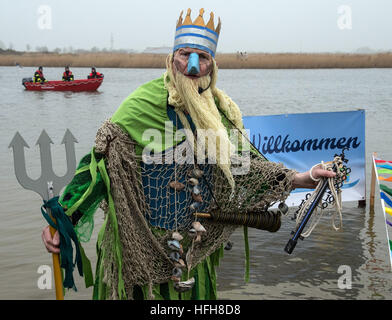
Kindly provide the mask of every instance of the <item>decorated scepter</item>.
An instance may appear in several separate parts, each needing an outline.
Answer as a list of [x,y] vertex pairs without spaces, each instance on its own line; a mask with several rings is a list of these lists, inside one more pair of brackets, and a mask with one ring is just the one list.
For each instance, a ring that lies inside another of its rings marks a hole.
[[[321,211],[326,208],[330,204],[335,204],[337,210],[340,216],[340,227],[335,227],[333,220],[333,224],[335,230],[339,230],[342,224],[341,213],[341,188],[348,175],[352,170],[345,165],[349,160],[345,158],[344,151],[348,148],[344,148],[339,156],[336,153],[332,162],[324,164],[326,168],[335,172],[336,176],[333,178],[325,178],[321,179],[313,194],[306,194],[306,200],[303,200],[296,213],[295,219],[297,220],[296,230],[292,232],[293,235],[286,245],[284,249],[287,253],[291,254],[296,246],[298,239],[302,240],[309,235],[317,224],[321,217],[321,212],[318,217],[308,230],[304,232],[305,227],[311,218],[312,214],[316,212],[318,207],[321,207]],[[321,201],[326,192],[328,193],[327,199],[320,204]]]
[[[83,275],[79,248],[77,238],[69,219],[65,214],[58,202],[58,195],[61,189],[71,181],[76,169],[76,161],[74,145],[77,141],[69,130],[67,129],[62,142],[65,146],[66,151],[67,171],[64,176],[59,177],[54,173],[52,165],[52,159],[50,147],[53,143],[45,130],[43,130],[36,144],[39,145],[41,162],[41,175],[36,181],[27,176],[25,159],[24,148],[30,148],[18,131],[13,138],[9,146],[13,148],[14,168],[16,177],[21,186],[26,189],[34,191],[42,197],[44,204],[41,209],[43,215],[50,225],[50,231],[53,238],[57,228],[60,235],[60,255],[52,252],[54,278],[55,282],[56,300],[64,300],[63,287],[76,289],[73,279],[72,273],[74,265],[73,260],[73,252],[71,240],[75,243],[76,251],[76,259],[80,276]],[[60,267],[65,269],[65,275],[64,284],[62,281],[62,275]]]

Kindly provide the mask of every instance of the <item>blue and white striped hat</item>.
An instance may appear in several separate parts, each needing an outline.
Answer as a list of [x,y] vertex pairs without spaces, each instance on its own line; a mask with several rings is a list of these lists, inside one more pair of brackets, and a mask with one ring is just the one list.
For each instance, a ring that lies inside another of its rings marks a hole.
[[216,50],[221,26],[220,17],[216,30],[214,27],[214,15],[212,11],[210,14],[210,19],[206,25],[203,19],[204,10],[205,9],[201,8],[198,16],[193,23],[190,16],[191,12],[191,9],[188,9],[187,14],[183,22],[182,17],[183,12],[181,12],[176,28],[175,39],[173,50],[173,53],[180,48],[187,47],[196,48],[208,52],[213,57],[215,57]]

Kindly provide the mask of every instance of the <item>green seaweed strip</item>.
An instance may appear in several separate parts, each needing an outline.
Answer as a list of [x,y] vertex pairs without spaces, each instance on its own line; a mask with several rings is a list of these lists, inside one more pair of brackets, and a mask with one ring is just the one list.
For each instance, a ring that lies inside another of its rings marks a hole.
[[179,296],[178,292],[174,289],[174,286],[173,281],[169,281],[168,284],[169,297],[167,297],[171,300],[179,300]]
[[218,297],[216,285],[217,277],[215,269],[215,267],[219,266],[220,262],[220,260],[224,255],[224,245],[221,245],[219,249],[218,249],[206,259],[206,265],[208,269],[209,283],[210,287],[209,291],[207,295],[207,299],[212,300],[216,300]]
[[92,269],[90,260],[88,259],[82,246],[80,242],[79,241],[79,246],[81,254],[83,271],[85,283],[86,289],[94,284]]
[[[120,299],[126,299],[126,293],[123,279],[122,274],[122,252],[121,243],[119,237],[118,225],[116,215],[114,203],[111,193],[110,184],[110,180],[106,170],[104,159],[101,159],[98,164],[98,168],[107,189],[108,201],[109,212],[108,217],[110,217],[111,221],[114,231],[114,239],[115,253],[118,270],[118,295]],[[91,157],[94,157],[93,153]]]
[[98,260],[97,258],[96,273],[96,277],[93,294],[93,299],[95,300],[99,300],[106,299],[106,287],[102,281],[103,277],[103,258],[105,254],[105,253],[101,246],[108,218],[108,215],[105,219],[103,224],[98,234],[98,237],[96,247],[97,254]]
[[[81,198],[76,202],[75,202],[73,206],[66,211],[67,216],[71,216],[85,200],[91,193],[96,183],[97,173],[97,163],[94,154],[94,147],[91,152],[91,162],[89,166],[90,174],[92,179],[90,184],[88,188]],[[82,169],[87,170],[85,167],[81,168]]]
[[198,291],[197,300],[205,300],[206,298],[206,286],[207,284],[205,280],[206,274],[205,266],[204,263],[199,263],[197,266],[197,273]]
[[211,262],[213,267],[218,266],[219,266],[220,262],[220,259],[223,258],[224,254],[224,245],[221,245],[219,249],[218,249],[210,256],[211,258]]
[[[211,300],[215,300],[217,299],[216,280],[216,275],[214,266],[214,264],[215,266],[217,261],[219,265],[219,258],[216,257],[220,255],[220,251],[215,251],[211,256],[206,259],[206,263],[208,271],[208,275],[210,280],[209,282],[205,282],[209,284],[208,296],[205,298]],[[211,284],[212,288],[210,286]]]
[[243,228],[244,233],[245,251],[245,282],[249,282],[250,266],[249,258],[250,258],[249,246],[248,235],[248,228],[249,227],[245,226]]
[[[153,290],[154,300],[164,300],[164,298],[161,293],[161,286],[158,284],[153,287]],[[144,290],[144,297],[146,301],[148,298],[148,291],[148,287],[145,287],[147,290]]]
[[172,282],[171,280],[166,283],[159,284],[160,294],[164,300],[178,300],[178,294],[175,290],[173,284],[173,280]]
[[380,184],[380,189],[382,190],[389,195],[392,196],[392,189],[388,188],[386,185],[382,184]]
[[[79,169],[75,172],[75,175],[79,174],[85,171],[90,170],[90,174],[92,178],[91,182],[88,188],[81,198],[70,208],[66,212],[67,216],[71,216],[72,214],[89,195],[91,193],[96,182],[97,170],[97,164],[96,160],[94,156],[94,148],[91,152],[92,155],[90,164],[83,167]],[[84,278],[86,289],[94,284],[93,275],[90,261],[86,255],[84,250],[79,240],[79,245],[81,254],[83,271],[84,275]]]
[[[97,286],[97,299],[100,300],[106,300],[107,298],[107,289],[106,285],[103,281],[104,275],[104,270],[103,263],[101,263],[99,267],[99,269],[97,281],[98,281]],[[103,251],[101,259],[103,260],[105,255]]]
[[206,265],[205,268],[205,280],[204,280],[206,285],[205,286],[205,295],[204,299],[207,300],[211,300],[211,288],[213,292],[213,288],[212,288],[214,285],[210,280],[208,265]]
[[74,175],[77,175],[84,172],[89,170],[90,169],[90,165],[86,165],[82,167],[77,170],[76,170]]
[[186,299],[189,300],[199,300],[201,299],[200,294],[200,288],[198,270],[200,264],[196,266],[194,270],[195,271],[193,275],[192,276],[194,277],[195,283],[192,289],[193,290],[188,291],[188,295]]

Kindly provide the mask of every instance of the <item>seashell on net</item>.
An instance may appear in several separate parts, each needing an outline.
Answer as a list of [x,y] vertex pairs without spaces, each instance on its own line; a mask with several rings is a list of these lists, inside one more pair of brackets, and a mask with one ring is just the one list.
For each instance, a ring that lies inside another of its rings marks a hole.
[[199,187],[198,186],[194,186],[192,189],[192,193],[196,195],[199,195],[201,192]]
[[177,191],[182,191],[185,187],[185,185],[180,182],[176,181],[171,181],[170,183],[169,181],[169,186]]
[[202,197],[199,193],[199,195],[194,195],[196,194],[192,193],[192,197],[195,202],[202,202]]
[[185,292],[193,288],[195,281],[194,277],[193,277],[186,281],[182,281],[176,282],[174,284],[174,289],[178,292]]
[[193,210],[197,210],[200,206],[200,202],[194,202],[190,205],[190,209]]
[[197,233],[197,235],[195,239],[195,242],[201,242],[201,234],[199,233]]
[[206,232],[206,230],[201,224],[199,221],[195,221],[192,223],[192,227],[199,233],[200,232]]
[[202,170],[198,169],[193,169],[191,174],[193,174],[191,175],[195,178],[201,178],[203,176],[204,172]]
[[177,278],[181,278],[182,274],[182,269],[180,268],[174,267],[176,268],[173,268],[172,272],[172,276],[176,277]]
[[178,232],[176,231],[172,233],[172,239],[175,240],[179,241],[183,240],[183,236]]
[[278,211],[279,209],[280,213],[284,215],[287,214],[288,210],[289,210],[287,204],[285,202],[281,202],[278,206]]
[[166,243],[168,243],[169,248],[173,250],[178,251],[181,249],[181,245],[180,245],[179,241],[175,240],[170,240]]
[[197,233],[196,229],[192,228],[188,231],[189,238],[190,237],[192,238],[195,237]]
[[185,263],[183,259],[179,259],[178,262],[176,262],[174,263],[175,267],[180,268],[184,268],[186,267]]
[[176,252],[171,252],[169,256],[170,259],[175,262],[178,262],[180,258],[180,256],[179,252],[175,251]]
[[198,179],[194,178],[190,178],[192,179],[189,179],[189,183],[194,186],[198,185],[199,183]]

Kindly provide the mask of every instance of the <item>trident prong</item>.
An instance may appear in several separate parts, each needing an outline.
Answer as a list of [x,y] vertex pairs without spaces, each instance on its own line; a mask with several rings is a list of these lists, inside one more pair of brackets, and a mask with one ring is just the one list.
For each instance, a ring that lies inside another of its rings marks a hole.
[[[27,176],[24,149],[25,147],[30,148],[21,135],[17,131],[9,146],[13,148],[14,162],[14,168],[16,177],[21,186],[27,189],[37,192],[44,200],[48,200],[52,197],[58,195],[61,189],[71,181],[76,169],[76,158],[74,145],[77,141],[70,131],[71,130],[67,129],[61,144],[65,144],[67,167],[67,171],[65,175],[59,178],[53,171],[51,148],[52,141],[44,129],[37,141],[36,145],[39,145],[40,150],[41,168],[41,175],[38,179],[34,180]],[[51,183],[53,195],[48,195],[48,183]]]
[[[73,177],[76,169],[76,161],[74,145],[77,141],[69,130],[67,129],[61,144],[65,144],[67,164],[67,172],[63,177],[59,177],[54,173],[52,165],[51,147],[50,144],[54,144],[47,134],[45,130],[43,130],[36,144],[39,145],[41,162],[41,176],[36,180],[29,178],[26,171],[24,148],[30,148],[21,135],[17,131],[9,146],[13,148],[14,164],[14,168],[16,177],[21,186],[27,189],[37,192],[44,200],[48,200],[58,195],[62,187],[69,183]],[[64,300],[63,292],[62,277],[61,272],[59,254],[52,252],[55,284],[56,290],[56,300]],[[55,229],[50,226],[50,232],[53,238],[55,233]],[[56,224],[56,222],[51,213],[48,207],[47,212]]]
[[67,170],[66,174],[62,177],[58,177],[57,186],[61,186],[58,192],[60,191],[62,187],[66,185],[70,182],[74,175],[76,170],[76,162],[75,147],[75,143],[78,143],[77,139],[75,138],[69,129],[67,129],[62,140],[61,144],[65,145],[66,154]]
[[28,144],[25,141],[18,131],[16,133],[10,143],[9,148],[13,147],[14,166],[15,174],[18,181],[24,188],[35,191],[36,185],[39,179],[35,180],[28,177],[26,170],[24,148],[29,148]]

